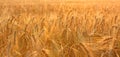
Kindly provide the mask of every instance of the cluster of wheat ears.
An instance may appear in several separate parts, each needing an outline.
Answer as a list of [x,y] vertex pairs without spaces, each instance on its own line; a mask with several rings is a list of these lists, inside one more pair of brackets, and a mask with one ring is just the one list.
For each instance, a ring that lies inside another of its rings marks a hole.
[[0,5],[0,57],[120,57],[120,10],[119,4],[93,4],[92,5],[88,3],[89,4],[71,3],[58,3],[60,4],[53,3],[43,4],[45,3],[37,5]]

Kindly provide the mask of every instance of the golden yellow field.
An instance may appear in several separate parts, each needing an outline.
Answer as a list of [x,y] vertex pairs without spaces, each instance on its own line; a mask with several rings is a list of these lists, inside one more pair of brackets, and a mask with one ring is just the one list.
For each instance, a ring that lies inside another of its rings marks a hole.
[[120,57],[120,4],[117,0],[117,2],[92,2],[95,0],[87,2],[80,0],[83,2],[75,2],[71,1],[63,2],[50,2],[35,4],[16,4],[18,3],[12,4],[0,4],[0,57]]

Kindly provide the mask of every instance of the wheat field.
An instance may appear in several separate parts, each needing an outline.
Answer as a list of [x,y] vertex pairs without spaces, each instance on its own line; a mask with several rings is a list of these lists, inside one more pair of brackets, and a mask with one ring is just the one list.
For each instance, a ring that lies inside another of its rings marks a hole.
[[12,2],[13,3],[8,2],[5,4],[0,4],[0,57],[120,57],[120,9],[120,5],[119,0],[115,2],[103,2],[105,1],[99,2],[94,2],[95,0],[87,2],[84,1],[78,2],[79,0],[76,2],[71,1],[63,2],[41,2],[38,4],[29,4],[31,3],[25,4],[19,4]]

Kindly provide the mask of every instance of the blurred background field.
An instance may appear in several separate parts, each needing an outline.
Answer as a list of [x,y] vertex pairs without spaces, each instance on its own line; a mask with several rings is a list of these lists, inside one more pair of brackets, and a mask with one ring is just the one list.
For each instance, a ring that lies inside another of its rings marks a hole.
[[119,57],[120,55],[120,7],[119,0],[77,0],[73,1],[71,0],[61,1],[55,1],[57,0],[52,1],[44,0],[23,0],[25,1],[16,0],[10,1],[6,0],[2,1],[2,0],[0,2],[0,57]]

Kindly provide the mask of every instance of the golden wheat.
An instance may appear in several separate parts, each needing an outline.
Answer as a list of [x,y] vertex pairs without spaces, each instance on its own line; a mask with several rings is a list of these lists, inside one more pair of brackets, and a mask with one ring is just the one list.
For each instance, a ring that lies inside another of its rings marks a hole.
[[0,5],[0,57],[119,57],[120,55],[120,18],[119,3],[113,4],[115,3],[99,3],[101,4],[93,3],[84,3],[86,4],[80,3],[53,3],[45,3],[47,4],[29,5]]

